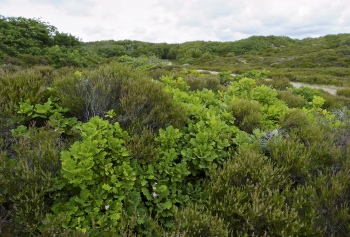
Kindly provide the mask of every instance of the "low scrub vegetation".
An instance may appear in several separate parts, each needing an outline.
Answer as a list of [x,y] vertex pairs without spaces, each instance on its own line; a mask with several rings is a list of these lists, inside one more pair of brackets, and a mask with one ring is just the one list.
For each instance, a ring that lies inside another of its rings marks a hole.
[[[205,59],[232,60],[249,65],[257,57],[268,57],[296,44],[311,54],[316,54],[308,45],[308,40],[293,40],[286,37],[253,37],[236,43],[190,42],[182,45],[152,44],[131,41],[86,43],[83,48],[75,37],[54,31],[56,35],[47,39],[47,50],[34,53],[21,48],[0,46],[3,65],[0,70],[0,187],[0,236],[7,236],[347,236],[350,231],[350,168],[349,164],[350,144],[350,119],[348,89],[339,90],[335,96],[307,87],[293,88],[289,82],[298,65],[291,59],[278,64],[290,64],[291,71],[285,74],[280,66],[267,70],[237,68],[241,73],[235,75],[227,69],[218,74],[195,71],[188,67],[169,65],[168,58],[182,63],[190,59],[193,65],[207,66]],[[89,64],[77,64],[61,61],[35,66],[26,64],[23,55],[28,54],[45,59],[46,52],[62,47],[60,43],[65,42],[68,55],[71,49],[85,60],[90,57]],[[45,24],[20,18],[1,19],[1,24],[13,24],[18,21],[47,28]],[[326,37],[313,40],[326,50],[339,38]],[[204,44],[220,46],[211,54],[195,47]],[[348,72],[345,68],[339,72],[329,69],[333,79],[346,76]],[[305,57],[299,63],[322,63],[327,67],[331,57],[310,62]],[[8,65],[6,60],[10,59],[21,63]],[[271,41],[277,47],[271,50]]]

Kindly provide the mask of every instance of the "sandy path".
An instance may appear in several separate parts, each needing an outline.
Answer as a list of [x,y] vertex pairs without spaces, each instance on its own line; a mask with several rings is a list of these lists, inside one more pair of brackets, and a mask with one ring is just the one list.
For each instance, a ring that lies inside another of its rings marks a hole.
[[[298,82],[290,82],[295,88],[299,88],[303,86],[307,86],[311,88],[320,89],[321,89],[333,95],[336,95],[337,90],[341,89],[341,87],[334,86],[330,85],[317,85],[304,83]],[[195,71],[202,72],[208,72],[211,74],[216,74],[220,73],[216,71],[206,70],[205,70],[200,69]],[[230,75],[234,76],[237,74],[232,74]]]

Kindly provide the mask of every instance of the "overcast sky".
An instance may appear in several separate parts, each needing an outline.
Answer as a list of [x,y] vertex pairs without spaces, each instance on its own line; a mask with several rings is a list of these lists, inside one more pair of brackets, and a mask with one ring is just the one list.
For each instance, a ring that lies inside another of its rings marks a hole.
[[188,41],[202,40],[207,41],[234,41],[254,35],[266,35],[288,36],[294,38],[316,37],[328,34],[350,33],[350,0],[345,0],[0,0],[0,15],[7,17],[12,16],[16,17],[21,16],[28,18],[38,18],[58,28],[60,32],[70,33],[84,41],[119,40],[127,39],[154,42],[180,43]]

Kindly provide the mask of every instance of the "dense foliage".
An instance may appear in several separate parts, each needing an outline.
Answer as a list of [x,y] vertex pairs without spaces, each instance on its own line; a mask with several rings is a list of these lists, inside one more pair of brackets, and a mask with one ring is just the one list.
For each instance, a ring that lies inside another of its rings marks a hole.
[[0,16],[0,60],[2,63],[18,65],[35,65],[39,64],[44,65],[53,65],[57,67],[68,66],[82,66],[87,65],[88,62],[81,49],[81,43],[79,39],[71,35],[57,31],[55,27],[48,24],[37,19],[29,19],[21,17],[4,17]]
[[[255,37],[232,43],[206,42],[192,42],[181,45],[153,44],[132,41],[87,43],[82,47],[75,37],[57,32],[55,28],[37,20],[18,18],[2,18],[1,22],[12,32],[0,48],[4,65],[0,69],[0,213],[0,236],[347,236],[350,231],[350,162],[350,112],[345,105],[349,104],[348,89],[343,88],[334,95],[307,87],[293,88],[286,77],[266,79],[274,70],[250,70],[236,75],[227,70],[217,74],[192,70],[185,66],[171,65],[166,59],[182,62],[182,58],[190,56],[195,64],[201,62],[202,54],[222,60],[249,53],[254,54],[271,51],[271,43],[279,47],[319,41],[335,48],[346,45],[346,41],[339,41],[343,36],[298,41],[283,37]],[[20,59],[24,54],[47,58],[47,50],[54,49],[76,50],[81,59],[90,57],[103,65],[57,64],[47,64],[31,66]],[[39,38],[27,37],[23,43],[29,51],[10,39],[24,24],[43,34]],[[9,58],[20,61],[22,66],[6,64]],[[35,45],[40,45],[41,53],[33,53]]]

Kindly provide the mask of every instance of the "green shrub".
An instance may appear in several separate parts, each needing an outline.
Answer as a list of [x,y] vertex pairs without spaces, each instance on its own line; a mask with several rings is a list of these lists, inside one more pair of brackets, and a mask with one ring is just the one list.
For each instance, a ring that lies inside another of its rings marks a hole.
[[42,65],[52,65],[53,63],[53,62],[49,57],[45,56],[41,56],[29,54],[21,54],[17,56],[17,57],[23,65],[27,66]]
[[104,117],[107,111],[112,109],[117,113],[116,120],[125,128],[132,133],[139,133],[145,128],[156,131],[160,128],[164,128],[169,125],[180,126],[185,119],[185,113],[183,109],[173,101],[172,96],[164,91],[163,85],[147,78],[141,78],[139,74],[131,71],[130,67],[117,63],[103,66],[95,70],[81,73],[77,72],[73,75],[67,77],[57,81],[55,85],[57,95],[60,99],[60,105],[69,109],[70,115],[76,117],[80,120],[87,121],[94,116]]
[[227,71],[225,72],[220,72],[218,75],[219,81],[220,79],[220,84],[223,85],[227,85],[231,83],[231,82],[235,80],[235,77],[232,76],[232,72],[231,71]]
[[261,83],[271,87],[272,88],[279,90],[287,90],[285,89],[293,87],[292,86],[290,83],[289,79],[285,77],[280,77],[282,78],[275,78],[268,80],[258,82]]
[[304,99],[301,95],[296,95],[289,91],[278,91],[278,98],[288,105],[289,108],[300,108],[304,107],[306,103]]
[[159,156],[159,152],[154,142],[155,136],[155,134],[150,130],[146,128],[143,128],[139,134],[135,134],[131,135],[129,139],[126,142],[126,146],[130,152],[132,157],[137,160],[141,162],[150,163],[154,163],[157,159]]
[[[314,147],[315,156],[319,152],[325,152],[329,155],[323,157],[324,158],[330,156],[330,152],[331,148],[334,144],[334,131],[337,125],[335,125],[333,116],[329,113],[330,118],[326,118],[322,115],[305,110],[298,109],[294,109],[287,112],[281,119],[280,123],[281,127],[287,134],[295,136],[302,142],[310,149]],[[322,158],[322,154],[319,158],[323,159]],[[327,142],[329,143],[327,146]],[[337,153],[333,154],[336,155]]]
[[245,99],[234,99],[228,106],[227,110],[232,113],[235,119],[235,125],[245,132],[252,133],[253,130],[260,127],[261,125],[262,116],[261,109],[261,105],[256,101],[252,101]]
[[288,111],[287,111],[281,119],[280,124],[281,128],[284,130],[289,132],[291,130],[296,129],[301,130],[305,129],[311,125],[307,118],[306,112],[300,109],[293,109]]
[[316,122],[311,120],[308,114],[305,110],[298,109],[294,109],[289,111],[281,118],[280,122],[281,128],[289,134],[295,135],[301,141],[305,144],[309,146],[316,141],[320,141],[325,134],[320,125],[321,124],[317,125]]
[[60,152],[64,146],[61,140],[59,132],[54,131],[43,128],[39,130],[31,128],[27,136],[17,138],[7,156],[2,156],[1,160],[0,175],[0,181],[2,189],[0,192],[0,206],[10,213],[11,219],[8,223],[7,232],[22,236],[28,234],[35,234],[39,225],[52,205],[52,197],[50,197],[51,189],[54,178],[58,177],[60,166],[59,158]]
[[325,129],[322,124],[315,126],[314,124],[307,122],[302,123],[302,121],[309,120],[305,115],[295,111],[293,116],[287,114],[288,118],[288,123],[287,130],[289,134],[284,137],[277,137],[269,142],[267,148],[271,161],[278,167],[283,167],[291,180],[293,181],[293,187],[310,186],[318,194],[313,196],[311,204],[313,212],[317,217],[314,223],[317,228],[321,230],[322,236],[345,236],[349,229],[348,223],[350,216],[348,211],[349,191],[349,177],[347,174],[349,166],[345,165],[347,155],[349,151],[347,146],[349,134],[342,128]]
[[343,89],[338,89],[337,91],[337,95],[339,96],[350,97],[350,88],[341,88]]
[[0,149],[7,147],[11,144],[11,137],[9,131],[24,122],[23,117],[17,113],[19,102],[23,102],[28,99],[35,103],[45,102],[49,97],[52,94],[48,88],[51,80],[49,75],[50,68],[45,69],[42,67],[37,68],[20,70],[13,70],[0,69],[0,122]]
[[220,81],[217,76],[208,74],[203,74],[199,76],[197,75],[190,74],[184,77],[184,81],[190,86],[190,90],[194,91],[197,90],[201,90],[205,88],[211,90],[216,91],[221,88],[220,85]]
[[277,166],[266,157],[249,148],[241,147],[235,156],[229,160],[219,169],[213,169],[210,174],[210,180],[207,184],[207,190],[209,193],[209,209],[215,213],[227,223],[230,231],[230,236],[320,236],[321,230],[313,226],[317,218],[310,204],[310,199],[315,193],[311,187],[301,188],[292,188],[292,183],[285,172],[285,168]]
[[126,80],[131,77],[132,74],[129,68],[118,64],[103,66],[98,69],[92,71],[88,71],[83,73],[77,72],[73,75],[71,74],[57,81],[54,85],[58,98],[59,97],[61,106],[69,109],[71,116],[77,117],[79,120],[86,121],[95,116],[103,117],[105,113],[111,109],[115,109],[117,111],[120,101],[120,95],[122,81]]
[[174,73],[173,68],[169,66],[170,67],[157,67],[150,69],[147,73],[147,75],[151,78],[155,80],[160,80],[161,77],[167,75],[173,74]]
[[208,237],[221,236],[219,237],[229,236],[228,227],[227,223],[223,222],[225,221],[219,217],[214,215],[208,210],[206,210],[197,206],[191,207],[186,207],[177,211],[175,214],[175,224],[176,230],[166,236],[189,236]]
[[304,98],[307,102],[311,102],[314,98],[315,96],[319,96],[320,95],[320,91],[316,89],[311,88],[306,86],[303,86],[299,88],[292,88],[290,89],[293,94],[300,95],[304,97]]
[[174,101],[171,94],[165,92],[162,84],[156,83],[146,78],[142,78],[137,80],[128,80],[122,85],[120,102],[121,114],[121,120],[119,120],[122,126],[125,126],[132,133],[138,133],[145,127],[154,131],[158,130],[161,128],[165,128],[170,125],[177,127],[181,126],[184,122],[186,118],[186,113],[184,109]]
[[55,186],[56,190],[61,190],[61,194],[52,208],[54,214],[49,216],[49,219],[54,219],[59,215],[64,217],[62,224],[65,229],[75,229],[79,232],[97,235],[98,232],[111,234],[116,233],[119,220],[123,209],[134,212],[140,201],[140,197],[138,193],[133,191],[136,178],[135,162],[130,161],[129,153],[124,144],[124,139],[128,137],[127,133],[121,129],[118,123],[112,124],[95,116],[87,123],[80,126],[82,141],[75,142],[68,151],[63,151],[61,155],[62,169],[61,168],[62,178]]
[[[147,216],[142,224],[142,225],[141,229],[138,221],[139,217],[137,216],[139,215],[138,211],[135,212],[131,214],[127,214],[124,210],[121,216],[120,223],[118,227],[118,232],[119,236],[127,237],[148,236],[153,236],[157,237],[164,236],[168,236],[163,234],[166,232],[164,228],[158,222],[156,218],[152,218],[151,216]],[[107,234],[104,236],[112,236]]]
[[323,108],[328,110],[339,109],[343,107],[349,102],[346,101],[350,101],[350,98],[337,96],[331,94],[326,92],[321,92],[321,97],[325,99],[325,101],[322,107]]
[[314,203],[315,211],[319,217],[317,223],[318,227],[323,229],[323,236],[347,236],[350,230],[349,221],[350,223],[349,202],[349,180],[349,167],[338,166],[337,168],[333,169],[332,173],[323,175],[316,180],[311,184],[316,187],[317,193],[317,199]]
[[64,229],[62,226],[63,220],[64,222],[64,218],[62,215],[58,215],[57,217],[51,220],[49,219],[43,219],[42,224],[39,228],[40,232],[41,233],[37,235],[40,236],[44,237],[48,236],[67,237],[86,237],[90,236],[86,233],[82,233],[76,230],[72,229]]
[[312,160],[313,158],[307,147],[302,143],[296,139],[277,137],[269,141],[267,148],[270,160],[279,167],[283,167],[294,185],[298,185],[305,184],[309,181],[310,170],[313,169],[312,164],[313,164]]
[[29,69],[16,72],[8,72],[0,73],[0,99],[2,107],[9,106],[13,107],[19,102],[29,99],[35,103],[41,102],[47,99],[48,93],[49,95],[47,88],[48,82],[44,76],[43,78],[43,73],[38,70],[32,69]]
[[[333,115],[327,115],[333,117],[329,120],[319,115],[312,115],[298,109],[295,109],[287,112],[281,119],[281,128],[290,136],[283,139],[285,140],[278,143],[286,143],[279,148],[281,153],[288,151],[288,148],[298,147],[299,145],[295,144],[293,145],[289,145],[290,141],[288,139],[292,138],[297,140],[297,143],[301,143],[304,148],[299,149],[307,149],[301,154],[297,154],[296,151],[292,151],[301,159],[304,155],[306,160],[309,164],[301,164],[304,168],[309,167],[309,174],[316,174],[319,172],[329,172],[333,164],[338,164],[343,156],[344,150],[336,142],[341,132],[340,128],[331,121],[334,120]],[[296,164],[299,162],[293,162]]]

